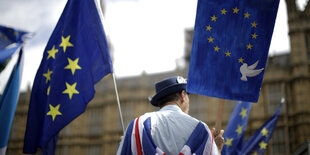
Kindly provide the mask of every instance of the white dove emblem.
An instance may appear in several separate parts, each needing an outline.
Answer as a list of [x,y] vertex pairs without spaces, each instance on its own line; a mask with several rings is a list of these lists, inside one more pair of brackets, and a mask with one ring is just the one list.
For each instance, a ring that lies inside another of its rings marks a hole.
[[242,75],[242,77],[240,79],[244,81],[248,81],[247,78],[248,77],[252,77],[256,76],[262,72],[263,69],[264,71],[264,68],[259,69],[255,70],[254,70],[256,67],[259,61],[257,60],[255,63],[250,66],[247,65],[247,63],[242,63],[244,64],[240,67],[240,71]]

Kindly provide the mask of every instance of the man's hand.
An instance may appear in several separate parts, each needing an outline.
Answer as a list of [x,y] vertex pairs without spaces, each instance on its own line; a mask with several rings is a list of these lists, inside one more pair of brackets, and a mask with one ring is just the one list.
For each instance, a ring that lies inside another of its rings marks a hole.
[[224,142],[223,133],[224,135],[224,130],[215,130],[215,128],[211,128],[213,129],[211,130],[214,136],[214,140],[217,146],[220,153],[221,153],[222,147],[223,149]]

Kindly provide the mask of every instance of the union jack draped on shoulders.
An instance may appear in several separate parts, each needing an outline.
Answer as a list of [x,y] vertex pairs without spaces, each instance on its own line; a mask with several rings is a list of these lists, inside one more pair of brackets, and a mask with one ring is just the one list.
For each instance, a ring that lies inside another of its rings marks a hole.
[[[152,138],[151,133],[151,119],[150,115],[145,114],[135,119],[130,123],[124,136],[123,144],[120,155],[166,155],[161,149],[156,146]],[[214,142],[214,138],[212,133],[208,127],[203,123],[199,122],[186,143],[184,147],[180,151],[179,155],[215,155],[219,154],[216,146]]]

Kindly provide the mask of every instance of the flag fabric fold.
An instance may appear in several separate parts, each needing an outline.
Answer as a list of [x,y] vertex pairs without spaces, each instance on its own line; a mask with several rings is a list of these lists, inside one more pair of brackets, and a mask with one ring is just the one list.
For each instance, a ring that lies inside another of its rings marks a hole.
[[244,130],[245,132],[249,116],[252,105],[252,103],[248,102],[238,102],[235,107],[225,131],[224,136],[223,134],[224,140],[224,145],[221,153],[222,155],[239,154],[242,148],[243,139],[244,135]]
[[94,84],[108,74],[112,72],[112,64],[107,41],[101,20],[94,0],[68,0],[63,12],[51,36],[45,49],[41,63],[36,75],[32,90],[31,99],[29,107],[23,153],[36,153],[39,146],[43,153],[53,153],[49,150],[55,150],[55,136],[58,136],[58,132],[79,115],[84,112],[88,103],[94,96],[95,91]]
[[8,142],[11,128],[19,96],[19,90],[22,78],[23,64],[23,53],[22,49],[20,49],[19,56],[17,62],[14,67],[12,71],[3,93],[0,97],[0,124],[1,122],[0,129],[0,155],[5,155],[6,149]]
[[233,1],[217,0],[198,0],[191,55],[189,68],[187,90],[191,93],[221,98],[233,100],[252,102],[257,102],[261,86],[269,49],[279,3],[279,0],[237,0]]
[[269,141],[272,136],[272,134],[277,123],[278,117],[280,113],[284,100],[283,98],[281,102],[281,103],[274,115],[264,124],[262,126],[259,130],[249,138],[248,137],[247,141],[243,144],[241,154],[263,154],[267,147],[267,145]]

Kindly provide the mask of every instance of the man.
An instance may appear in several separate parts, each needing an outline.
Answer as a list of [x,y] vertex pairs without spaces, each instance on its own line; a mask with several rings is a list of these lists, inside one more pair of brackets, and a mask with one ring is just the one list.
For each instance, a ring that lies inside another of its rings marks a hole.
[[163,154],[167,155],[190,154],[220,154],[224,141],[222,136],[224,131],[223,130],[214,136],[206,124],[188,115],[189,107],[189,95],[186,91],[187,80],[180,76],[175,76],[163,80],[155,84],[156,94],[151,99],[151,103],[153,106],[160,107],[160,110],[155,112],[147,113],[133,120],[128,127],[118,149],[117,154],[147,154],[145,155],[154,154]]

